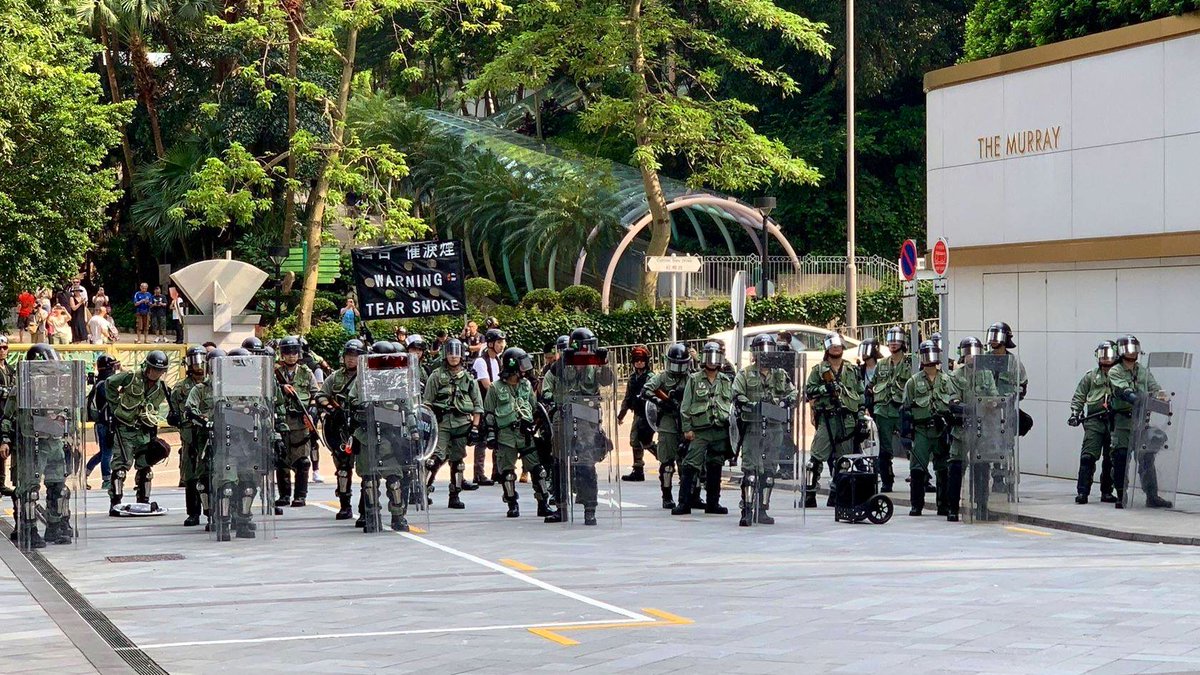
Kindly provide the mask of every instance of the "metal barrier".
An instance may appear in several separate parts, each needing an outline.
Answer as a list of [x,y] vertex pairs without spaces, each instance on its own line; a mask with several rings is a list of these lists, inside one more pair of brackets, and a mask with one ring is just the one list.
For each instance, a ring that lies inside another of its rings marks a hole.
[[[826,291],[841,291],[845,289],[846,256],[820,256],[811,254],[801,258],[799,269],[785,256],[768,256],[764,271],[760,256],[703,256],[701,270],[697,273],[680,275],[680,297],[693,299],[728,298],[736,272],[744,272],[747,282],[756,284],[764,272],[773,287],[773,293],[795,295]],[[877,256],[856,258],[860,290],[872,290],[895,286],[898,282],[896,263]],[[669,294],[669,278],[665,287],[660,279],[660,296]]]
[[[139,366],[147,353],[156,350],[162,351],[167,355],[170,367],[163,379],[170,388],[184,376],[184,359],[188,345],[172,344],[134,344],[122,343],[98,345],[84,343],[51,345],[60,356],[65,359],[85,361],[89,375],[95,373],[95,361],[102,353],[118,358],[124,371]],[[10,365],[23,360],[25,354],[32,345],[31,343],[10,343],[8,361]]]

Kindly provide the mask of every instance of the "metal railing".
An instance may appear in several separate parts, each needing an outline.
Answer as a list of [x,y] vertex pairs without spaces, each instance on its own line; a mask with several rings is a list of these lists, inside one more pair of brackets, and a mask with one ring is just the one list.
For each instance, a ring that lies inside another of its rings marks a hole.
[[[75,344],[50,344],[63,359],[84,361],[87,365],[86,371],[90,374],[95,372],[96,359],[102,354],[106,354],[119,360],[124,371],[139,366],[147,353],[156,350],[164,352],[168,358],[169,367],[164,377],[165,382],[170,388],[184,376],[184,358],[188,345],[172,344],[132,344],[126,343],[104,344],[73,343]],[[8,362],[14,365],[23,358],[31,344],[12,342],[10,346]]]
[[[680,296],[691,299],[707,299],[728,298],[736,272],[744,272],[748,284],[757,284],[765,272],[771,292],[794,295],[826,291],[845,291],[846,256],[808,255],[800,259],[798,268],[788,256],[768,256],[765,267],[758,255],[743,256],[703,256],[701,271],[691,274],[680,275]],[[898,285],[897,266],[895,262],[876,256],[856,258],[859,290],[873,290]],[[663,275],[659,282],[659,295],[666,297],[670,291],[669,275]]]

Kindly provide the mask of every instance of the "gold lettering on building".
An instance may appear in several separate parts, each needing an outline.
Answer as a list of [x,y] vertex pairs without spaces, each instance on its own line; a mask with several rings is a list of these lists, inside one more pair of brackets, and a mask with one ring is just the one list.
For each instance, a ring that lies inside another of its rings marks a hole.
[[1001,135],[983,136],[977,138],[979,157],[982,160],[1042,153],[1060,150],[1061,130],[1061,125],[1052,127],[1015,132],[1002,137]]

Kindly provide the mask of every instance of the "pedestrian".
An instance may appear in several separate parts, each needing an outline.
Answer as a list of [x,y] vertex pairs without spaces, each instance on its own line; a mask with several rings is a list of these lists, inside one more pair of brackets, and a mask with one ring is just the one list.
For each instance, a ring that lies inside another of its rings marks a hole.
[[429,377],[425,385],[423,400],[431,407],[438,419],[438,443],[434,454],[427,463],[427,488],[431,491],[437,472],[444,463],[449,463],[451,475],[447,507],[453,509],[466,508],[460,497],[460,492],[467,489],[465,481],[465,461],[467,445],[480,442],[483,401],[478,382],[463,366],[465,348],[460,340],[449,340],[444,349],[445,353],[441,364]]
[[1083,426],[1084,434],[1081,450],[1075,502],[1079,504],[1087,504],[1093,482],[1097,462],[1101,462],[1101,503],[1114,503],[1112,467],[1112,434],[1114,420],[1112,410],[1112,389],[1108,374],[1117,360],[1116,346],[1112,341],[1103,340],[1094,351],[1098,366],[1086,372],[1081,378],[1071,401],[1071,414],[1067,424],[1072,427]]
[[623,424],[627,414],[632,410],[634,417],[629,436],[629,440],[633,455],[633,465],[630,474],[621,477],[624,482],[645,482],[644,465],[644,455],[647,448],[653,450],[653,431],[646,421],[645,401],[641,396],[642,390],[653,373],[649,366],[649,349],[644,345],[635,345],[631,351],[632,368],[617,419],[619,424]]
[[168,298],[163,294],[160,286],[155,286],[151,300],[151,310],[150,319],[151,321],[150,332],[154,337],[154,343],[160,343],[166,342],[165,331],[166,333],[166,321],[168,306]]
[[88,299],[87,292],[77,278],[73,283],[68,292],[67,306],[70,316],[71,342],[78,343],[88,341]]
[[[486,353],[476,359],[472,366],[473,373],[479,385],[481,394],[486,402],[487,392],[493,382],[497,381],[500,370],[499,358],[506,349],[506,337],[503,331],[496,328],[488,331],[484,338],[487,349]],[[487,447],[481,440],[474,448],[474,484],[481,486],[490,486],[500,479],[495,453],[493,453],[491,474],[486,473],[485,464]]]
[[[1115,508],[1125,509],[1125,493],[1127,481],[1127,466],[1131,450],[1132,434],[1135,426],[1146,421],[1133,419],[1134,405],[1138,400],[1152,396],[1166,401],[1166,397],[1151,371],[1141,365],[1138,360],[1141,353],[1140,341],[1134,335],[1126,335],[1116,341],[1116,350],[1120,357],[1120,363],[1109,370],[1108,376],[1113,395],[1113,406],[1116,417],[1113,434],[1113,472],[1116,495]],[[1157,490],[1157,475],[1154,452],[1135,452],[1141,486],[1146,498],[1146,506],[1150,508],[1172,508],[1174,503],[1160,497]]]
[[356,303],[353,297],[347,295],[345,306],[339,310],[341,324],[346,333],[352,336],[358,336],[358,331],[357,325],[361,318],[360,313],[356,306]]
[[175,334],[175,344],[184,344],[183,318],[186,314],[186,300],[173,285],[170,289],[170,294],[171,298],[169,302],[172,327]]
[[115,327],[107,316],[107,309],[104,307],[98,307],[94,312],[88,322],[88,342],[91,344],[103,344],[115,342],[117,338],[117,332]]
[[816,496],[824,463],[829,462],[831,479],[836,459],[854,452],[854,439],[858,415],[863,403],[864,389],[858,374],[858,370],[844,360],[845,343],[841,335],[831,332],[824,340],[824,358],[811,368],[805,386],[805,396],[812,404],[815,429],[810,447],[808,471],[809,477],[805,500],[805,508],[817,507]]
[[732,459],[728,420],[733,398],[732,379],[722,371],[725,359],[724,348],[719,342],[709,341],[704,344],[702,351],[702,369],[688,376],[681,407],[681,430],[688,446],[680,467],[680,499],[676,508],[672,510],[672,515],[685,515],[691,512],[690,496],[694,486],[698,485],[702,472],[705,491],[704,513],[722,515],[728,514],[728,509],[719,503],[722,467],[725,461]]
[[24,290],[18,295],[17,302],[17,323],[19,338],[21,342],[27,341],[32,335],[34,331],[30,317],[36,309],[38,303],[36,298],[29,290]]
[[119,517],[125,479],[130,468],[136,468],[135,479],[136,500],[138,504],[150,504],[151,482],[153,477],[152,466],[169,456],[170,448],[158,437],[159,407],[167,401],[168,391],[163,378],[168,368],[168,358],[164,352],[155,350],[147,353],[141,366],[133,371],[118,373],[109,378],[106,388],[108,400],[113,406],[112,438],[113,442],[112,483],[109,491],[111,515]]
[[49,325],[48,320],[51,312],[49,300],[39,300],[39,304],[31,315],[31,319],[30,326],[32,327],[33,337],[32,341],[34,344],[49,343]]
[[111,303],[103,287],[98,287],[96,292],[92,299],[93,311],[103,307],[107,310],[107,312],[111,317]]
[[136,324],[136,334],[135,343],[147,343],[149,339],[150,321],[153,297],[146,282],[139,284],[139,289],[133,296]]
[[111,488],[112,429],[113,418],[106,391],[106,380],[120,370],[121,365],[119,360],[107,354],[102,354],[96,360],[96,380],[87,396],[88,417],[93,424],[98,450],[86,463],[85,475],[89,474],[99,464],[102,476],[101,489],[107,491]]
[[71,317],[68,311],[60,303],[53,308],[47,319],[47,333],[50,339],[50,344],[57,345],[71,344],[72,334]]
[[938,515],[949,516],[949,500],[954,497],[948,494],[949,472],[949,417],[951,401],[955,399],[957,389],[952,383],[949,375],[941,371],[941,350],[933,340],[926,340],[920,344],[919,352],[922,369],[906,382],[900,420],[901,442],[908,451],[910,462],[910,516],[922,516],[925,500],[925,484],[931,460],[936,474],[936,505]]
[[398,325],[395,329],[394,333],[395,335],[395,342],[397,342],[401,345],[405,345],[408,337],[408,329],[403,325]]
[[485,350],[485,345],[484,336],[478,332],[478,324],[474,321],[468,321],[460,337],[460,338],[467,350],[467,360],[468,366],[473,366],[474,360],[480,356]]

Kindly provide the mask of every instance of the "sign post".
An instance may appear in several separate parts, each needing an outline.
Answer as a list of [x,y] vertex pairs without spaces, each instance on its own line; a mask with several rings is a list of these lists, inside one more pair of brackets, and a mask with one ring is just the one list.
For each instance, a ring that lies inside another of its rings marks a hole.
[[919,311],[917,285],[918,259],[916,243],[911,239],[907,239],[902,243],[898,265],[898,269],[902,282],[902,298],[903,322],[909,326],[910,336],[910,348],[914,354],[918,352],[920,342],[919,325]]
[[[735,355],[735,365],[739,371],[742,366],[742,347],[746,297],[745,272],[739,270],[734,275],[731,292],[731,313],[735,326],[734,344],[733,348]],[[726,345],[727,351],[730,346]]]
[[678,256],[673,254],[669,256],[652,256],[645,259],[646,271],[671,274],[671,344],[677,343],[677,309],[678,279],[680,274],[687,274],[700,272],[702,260],[695,256]]
[[942,353],[942,369],[948,373],[950,340],[949,309],[948,301],[949,289],[949,281],[946,276],[949,266],[949,248],[946,238],[939,238],[936,242],[930,256],[933,269],[936,275],[934,282],[934,289],[939,301],[939,326],[946,349]]

